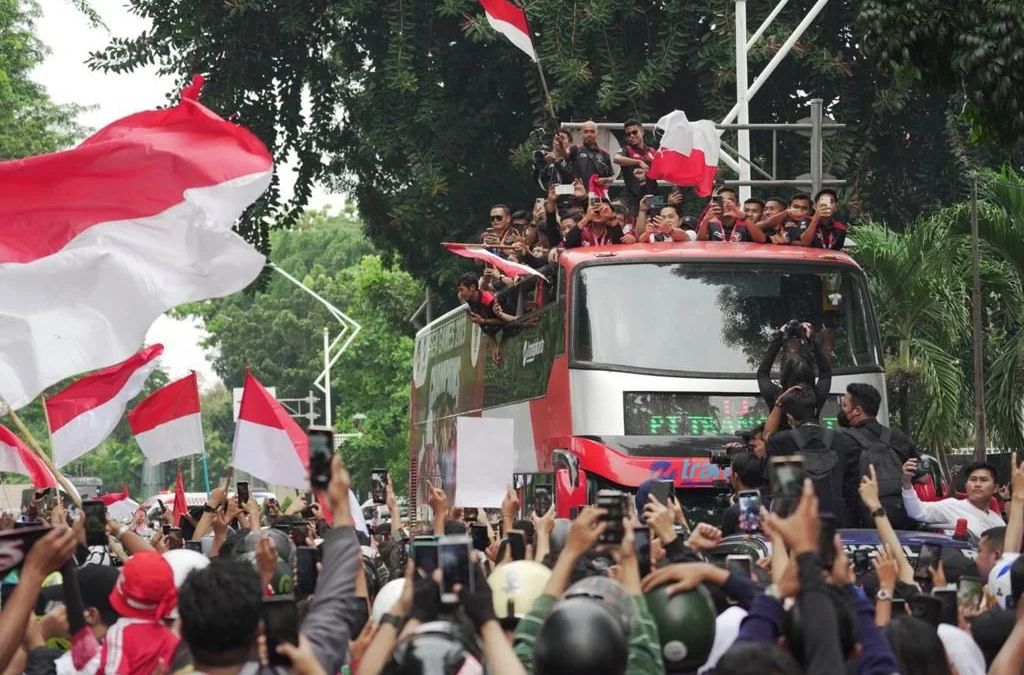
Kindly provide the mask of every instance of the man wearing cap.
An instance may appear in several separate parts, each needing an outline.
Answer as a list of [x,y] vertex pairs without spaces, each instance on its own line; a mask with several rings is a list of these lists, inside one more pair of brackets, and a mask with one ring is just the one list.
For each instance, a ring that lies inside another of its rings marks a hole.
[[122,618],[107,631],[100,655],[100,670],[107,675],[153,675],[160,663],[169,664],[180,640],[162,621],[178,604],[173,569],[160,553],[153,551],[141,551],[128,559],[109,597],[111,606]]

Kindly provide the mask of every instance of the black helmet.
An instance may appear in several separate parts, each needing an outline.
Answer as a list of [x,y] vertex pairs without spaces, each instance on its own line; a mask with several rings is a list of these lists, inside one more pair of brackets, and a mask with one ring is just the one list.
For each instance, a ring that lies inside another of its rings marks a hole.
[[628,637],[620,620],[601,602],[587,597],[575,597],[559,601],[547,615],[537,635],[534,646],[534,675],[621,675],[625,673],[629,650]]
[[455,675],[465,668],[465,672],[482,672],[481,652],[475,639],[469,636],[462,626],[448,621],[436,621],[424,624],[402,639],[394,649],[390,658],[382,670],[382,675]]
[[562,597],[566,599],[576,597],[586,597],[603,602],[616,618],[620,620],[627,635],[631,633],[636,617],[636,608],[632,597],[619,582],[611,578],[603,576],[591,576],[575,583],[566,590]]

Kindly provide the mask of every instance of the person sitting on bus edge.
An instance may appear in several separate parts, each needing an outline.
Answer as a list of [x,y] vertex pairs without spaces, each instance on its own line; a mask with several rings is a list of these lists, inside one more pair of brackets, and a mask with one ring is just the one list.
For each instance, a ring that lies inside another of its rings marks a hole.
[[[866,383],[851,383],[847,387],[837,419],[838,426],[864,451],[874,444],[884,444],[892,454],[892,461],[886,457],[885,462],[874,463],[879,482],[879,498],[893,527],[898,530],[914,529],[916,524],[907,514],[900,489],[901,472],[900,467],[908,460],[917,458],[919,454],[914,442],[900,430],[884,426],[876,419],[881,405],[881,393],[873,386]],[[886,475],[887,471],[896,475]]]
[[487,249],[491,252],[503,258],[507,258],[507,248],[513,244],[517,236],[517,231],[511,225],[511,210],[506,204],[496,204],[490,208],[490,227],[481,234],[481,240],[485,245],[496,247]]
[[[766,448],[769,461],[774,457],[799,455],[804,458],[807,476],[812,479],[822,513],[831,513],[839,527],[855,527],[860,521],[860,496],[859,448],[845,435],[824,427],[819,423],[817,398],[811,386],[801,385],[782,393],[777,402],[789,429],[775,432],[768,437]],[[780,505],[785,510],[790,505]]]
[[613,226],[614,213],[610,204],[602,201],[594,201],[588,208],[587,212],[579,223],[565,235],[565,249],[574,248],[582,246],[597,246],[635,243],[637,239],[631,234],[625,234],[621,227]]
[[917,459],[909,459],[904,465],[902,480],[902,497],[908,516],[921,523],[937,526],[951,534],[955,531],[957,520],[966,519],[968,532],[977,537],[990,528],[1004,525],[1003,517],[991,509],[991,502],[997,488],[997,470],[986,461],[976,461],[963,468],[963,474],[966,478],[967,499],[949,498],[934,502],[922,502],[913,487],[913,480],[917,470]]
[[480,326],[481,330],[491,344],[491,351],[492,359],[496,364],[500,364],[502,359],[501,344],[496,336],[500,331],[501,327],[515,320],[515,316],[508,314],[501,305],[500,301],[491,293],[480,289],[480,278],[474,272],[467,272],[458,278],[456,286],[457,296],[459,300],[467,305],[469,321]]
[[756,197],[752,197],[744,201],[743,205],[743,209],[748,225],[758,223],[762,220],[764,211],[766,204],[764,200]]
[[801,235],[800,244],[804,246],[833,250],[843,250],[847,229],[845,225],[833,217],[839,210],[838,194],[830,188],[824,188],[815,197],[815,212],[807,228]]
[[[729,480],[734,497],[742,492],[762,489],[766,470],[764,462],[753,452],[742,450],[731,454],[731,459]],[[738,499],[734,499],[733,503],[724,511],[722,519],[722,535],[727,536],[741,532],[739,520],[740,511]],[[768,508],[767,496],[762,492],[762,505]]]
[[780,197],[775,196],[765,200],[761,219],[755,225],[764,232],[768,238],[768,243],[779,244],[787,244],[784,234],[783,225],[786,221],[794,219],[794,215],[789,209],[787,201]]
[[720,210],[714,198],[710,202],[699,227],[697,237],[701,241],[762,242],[767,241],[764,233],[753,226],[753,222],[748,223],[746,213],[738,207],[738,201],[736,192],[730,188],[722,188],[716,194],[722,198],[722,206]]
[[636,224],[636,232],[640,233],[640,243],[651,243],[677,241],[688,241],[692,238],[682,227],[682,218],[681,209],[678,204],[667,203],[658,208],[659,214],[648,220],[649,209],[648,200],[653,195],[647,195],[640,201],[639,212]]
[[781,225],[782,239],[779,243],[785,245],[801,245],[801,236],[810,225],[811,203],[811,197],[804,193],[797,193],[791,197],[786,218]]
[[621,174],[624,182],[626,201],[630,216],[634,218],[638,215],[640,201],[644,195],[656,193],[658,186],[656,181],[647,179],[646,175],[654,158],[655,150],[645,144],[644,131],[642,124],[634,119],[629,119],[624,124],[623,129],[627,145],[612,159],[616,165],[623,167]]
[[[777,331],[763,355],[757,371],[757,380],[761,395],[770,409],[774,409],[781,392],[802,384],[811,387],[815,393],[817,405],[815,414],[819,414],[830,394],[832,374],[831,366],[815,336],[812,327],[809,323],[797,324],[796,320],[792,320]],[[777,357],[784,344],[786,348],[780,361],[780,376],[781,384],[774,383],[771,378],[771,370]],[[815,363],[810,362],[807,352],[808,345],[813,353]],[[776,422],[776,429],[780,422]]]

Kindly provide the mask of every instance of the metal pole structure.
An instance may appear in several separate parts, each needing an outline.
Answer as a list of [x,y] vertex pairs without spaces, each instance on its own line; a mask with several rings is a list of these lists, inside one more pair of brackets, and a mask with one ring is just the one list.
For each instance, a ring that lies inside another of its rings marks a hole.
[[[749,109],[747,95],[748,82],[747,61],[747,53],[746,0],[736,0],[735,7],[735,47],[736,69],[736,92],[738,111],[738,120],[740,124],[749,124]],[[739,160],[739,170],[738,174],[741,181],[747,181],[751,180],[750,151],[750,132],[744,128],[737,131],[738,137],[737,155]],[[740,205],[751,196],[751,187],[742,185],[739,190]]]
[[209,476],[208,456],[204,448],[202,456],[202,460],[204,483],[205,492],[206,492],[208,497],[211,492]]
[[788,3],[788,0],[780,0],[780,1],[760,26],[746,43],[746,48],[748,52],[756,43],[778,15]]
[[325,398],[324,412],[325,426],[331,427],[332,423],[331,379],[330,374],[331,363],[330,356],[330,340],[328,328],[323,328],[323,335],[324,353],[323,353],[324,367],[323,375],[324,381],[324,385],[323,389]]
[[975,173],[972,178],[971,213],[971,245],[973,276],[972,289],[973,354],[975,399],[975,460],[985,460],[987,455],[985,399],[984,392],[983,332],[980,266],[978,212],[977,195],[979,177]]
[[[749,86],[746,93],[748,103],[756,94],[803,34],[824,8],[830,0],[818,0],[815,4],[778,51],[769,62],[764,69]],[[722,124],[727,124],[735,120],[739,111],[739,103],[737,103],[723,119]],[[719,135],[724,132],[720,128]]]
[[822,189],[823,169],[823,136],[822,132],[823,112],[823,99],[812,99],[810,103],[811,107],[811,122],[812,126],[811,137],[810,170],[812,189],[812,197]]

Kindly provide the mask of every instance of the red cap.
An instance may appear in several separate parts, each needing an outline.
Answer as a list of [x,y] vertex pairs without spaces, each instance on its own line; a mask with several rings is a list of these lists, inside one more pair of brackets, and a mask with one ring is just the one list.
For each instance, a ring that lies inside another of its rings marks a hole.
[[957,520],[954,534],[954,538],[961,538],[966,539],[968,532],[968,522],[966,518],[961,518]]
[[161,554],[154,551],[143,551],[131,556],[125,564],[109,598],[112,606],[123,617],[155,620],[164,617],[176,606],[177,598],[173,570]]

